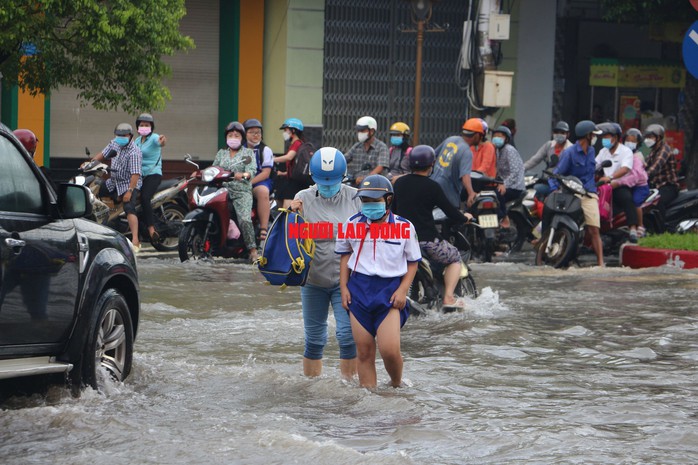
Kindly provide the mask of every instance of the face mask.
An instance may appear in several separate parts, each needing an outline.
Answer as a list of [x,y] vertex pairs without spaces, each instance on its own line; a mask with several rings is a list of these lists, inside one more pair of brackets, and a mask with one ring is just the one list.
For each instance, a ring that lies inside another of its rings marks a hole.
[[493,137],[492,142],[497,148],[500,148],[504,146],[505,142],[504,138],[502,137]]
[[390,141],[393,146],[398,146],[402,145],[404,140],[402,136],[391,136]]
[[652,139],[645,139],[644,144],[649,148],[651,148],[655,145],[656,141]]
[[339,192],[341,187],[341,183],[333,185],[322,185],[318,184],[318,193],[324,198],[330,198],[334,196]]
[[125,136],[114,137],[114,142],[120,146],[123,147],[129,143],[129,138]]
[[602,146],[607,149],[609,149],[611,148],[613,144],[612,139],[607,138],[603,138],[602,141]]
[[369,203],[363,203],[362,206],[361,211],[363,215],[372,220],[378,220],[382,218],[386,213],[386,204],[383,202],[371,202]]
[[152,130],[150,127],[139,127],[138,129],[138,133],[143,136],[145,136],[151,134]]
[[592,146],[596,145],[598,139],[597,136],[592,136],[592,138],[590,144]]
[[357,133],[358,142],[365,142],[368,138],[369,137],[368,132],[361,132]]
[[232,138],[228,138],[226,142],[229,147],[234,150],[239,149],[241,145],[241,141],[240,139]]
[[630,149],[634,151],[635,151],[637,147],[637,143],[635,142],[625,142],[624,145]]
[[291,134],[289,132],[285,131],[282,134],[284,141],[287,141],[291,139]]
[[553,138],[556,143],[560,145],[564,144],[567,138],[564,134],[554,134]]

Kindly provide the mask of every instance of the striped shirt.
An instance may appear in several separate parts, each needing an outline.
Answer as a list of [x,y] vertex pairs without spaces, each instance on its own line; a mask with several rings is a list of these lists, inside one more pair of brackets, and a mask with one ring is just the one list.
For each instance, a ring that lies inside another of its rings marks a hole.
[[[140,189],[142,184],[141,170],[142,160],[142,154],[140,149],[132,142],[123,147],[120,146],[112,140],[102,151],[104,157],[111,160],[111,176],[105,183],[110,192],[116,189],[117,195],[121,196],[128,190],[132,174],[138,174],[139,178],[135,189]],[[116,155],[109,157],[106,156],[113,150]]]
[[[347,152],[346,157],[348,162],[347,173],[355,178],[367,176],[370,172],[378,166],[386,168],[390,167],[389,152],[387,145],[378,139],[374,138],[367,152],[363,142],[358,142]],[[367,165],[371,168],[366,169]]]
[[665,185],[674,185],[678,187],[677,163],[676,158],[670,146],[664,141],[658,141],[646,158],[646,170],[649,180],[650,185],[655,188],[659,188]]

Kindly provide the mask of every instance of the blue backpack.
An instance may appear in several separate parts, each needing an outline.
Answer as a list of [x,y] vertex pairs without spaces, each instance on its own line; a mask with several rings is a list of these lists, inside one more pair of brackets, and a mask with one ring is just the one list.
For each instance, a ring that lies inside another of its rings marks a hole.
[[260,257],[258,261],[258,268],[267,281],[272,285],[287,286],[301,286],[305,283],[315,251],[315,242],[311,239],[303,239],[299,237],[289,237],[289,224],[295,233],[290,236],[299,236],[299,225],[305,223],[303,217],[296,213],[286,209],[279,209],[280,213],[271,225]]

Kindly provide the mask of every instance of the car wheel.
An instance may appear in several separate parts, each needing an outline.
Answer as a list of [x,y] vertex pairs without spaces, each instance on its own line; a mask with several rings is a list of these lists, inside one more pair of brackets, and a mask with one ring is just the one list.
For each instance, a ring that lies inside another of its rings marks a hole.
[[99,298],[96,305],[97,315],[86,341],[82,357],[82,384],[87,385],[99,390],[103,385],[104,381],[103,374],[105,370],[112,379],[121,382],[125,380],[131,371],[133,352],[133,328],[130,313],[124,297],[116,289],[107,289]]

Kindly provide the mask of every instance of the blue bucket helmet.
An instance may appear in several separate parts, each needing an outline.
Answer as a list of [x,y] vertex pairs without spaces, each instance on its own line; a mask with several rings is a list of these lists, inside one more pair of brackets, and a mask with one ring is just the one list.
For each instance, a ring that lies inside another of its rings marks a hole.
[[376,199],[385,197],[385,196],[394,194],[393,187],[391,182],[385,177],[377,174],[367,176],[363,179],[358,188],[358,191],[354,198],[359,197],[364,197]]
[[309,168],[311,177],[316,184],[321,185],[335,185],[341,182],[346,174],[347,166],[345,157],[341,151],[333,147],[323,147],[315,152],[311,158]]
[[304,130],[304,126],[301,120],[297,118],[287,118],[283,123],[279,129],[283,129],[290,128],[295,129],[299,131],[303,131]]

